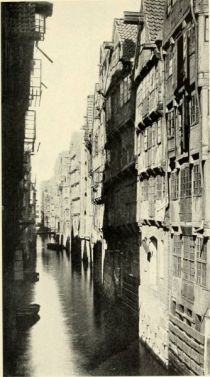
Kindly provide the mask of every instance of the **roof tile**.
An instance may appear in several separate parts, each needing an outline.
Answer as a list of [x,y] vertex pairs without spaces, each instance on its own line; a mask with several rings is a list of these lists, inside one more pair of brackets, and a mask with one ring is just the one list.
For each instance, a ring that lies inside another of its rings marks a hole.
[[146,16],[146,20],[148,28],[149,28],[149,33],[151,40],[151,41],[155,41],[163,25],[165,14],[166,4],[166,0],[143,0],[143,8]]
[[123,54],[123,58],[127,60],[130,60],[133,56],[134,58],[137,36],[137,32],[138,28],[137,25],[125,24],[123,19],[118,19],[118,17],[115,21],[116,29],[117,29],[121,44],[122,44]]

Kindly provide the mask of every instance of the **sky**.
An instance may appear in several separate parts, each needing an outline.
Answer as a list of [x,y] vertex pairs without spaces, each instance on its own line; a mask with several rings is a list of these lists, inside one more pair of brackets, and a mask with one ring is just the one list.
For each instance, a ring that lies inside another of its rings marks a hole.
[[123,11],[139,11],[140,7],[140,0],[72,0],[68,1],[59,1],[53,2],[53,12],[52,17],[47,18],[47,28],[44,42],[39,42],[39,46],[54,62],[50,63],[39,51],[35,51],[36,58],[42,58],[42,81],[48,88],[42,87],[42,94],[40,107],[36,109],[37,111],[37,137],[36,144],[41,143],[39,150],[33,158],[32,163],[33,175],[36,179],[39,188],[40,181],[46,180],[52,177],[54,173],[54,167],[56,158],[61,151],[68,150],[72,132],[79,131],[83,124],[86,111],[87,96],[94,93],[94,88],[95,84],[98,80],[100,47],[103,41],[110,41],[112,37],[113,22],[114,18],[123,17]]

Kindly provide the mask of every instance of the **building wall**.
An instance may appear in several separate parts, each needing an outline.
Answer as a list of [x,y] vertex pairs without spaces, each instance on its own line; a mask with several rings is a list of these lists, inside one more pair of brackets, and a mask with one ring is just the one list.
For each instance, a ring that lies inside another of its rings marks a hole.
[[[166,156],[166,128],[163,116],[163,78],[164,70],[160,52],[157,45],[156,50],[142,49],[138,57],[138,64],[135,74],[135,78],[138,82],[136,94],[136,116],[135,120],[136,130],[136,136],[135,145],[137,157],[138,178],[137,191],[137,221],[139,222],[141,231],[141,244],[139,249],[140,255],[140,271],[139,304],[140,310],[139,333],[140,337],[166,365],[168,361],[168,263],[169,233],[166,225],[167,221],[168,191]],[[142,46],[146,42],[147,28],[146,22],[140,36]]]
[[[105,294],[113,301],[120,300],[129,314],[128,318],[138,317],[139,308],[138,303],[139,269],[139,253],[138,249],[139,235],[138,226],[136,222],[137,178],[137,172],[135,168],[135,151],[134,104],[134,100],[131,89],[131,79],[130,74],[131,64],[130,60],[132,56],[120,60],[126,49],[118,28],[119,23],[127,34],[127,27],[122,20],[116,20],[114,24],[113,37],[113,49],[108,70],[106,92],[106,106],[105,110],[106,120],[106,158],[104,176],[104,211],[103,232],[107,247],[105,251],[103,281],[103,286]],[[130,45],[133,43],[131,37],[133,31],[135,36],[135,28],[129,31]]]
[[[208,52],[205,60],[203,53],[208,50],[208,44],[205,33],[205,18],[208,14],[208,7],[204,0],[194,5],[193,13],[195,13],[196,25],[190,7],[190,2],[185,2],[183,9],[182,2],[178,1],[168,12],[165,24],[164,48],[167,54],[165,58],[165,85],[166,101],[165,106],[168,146],[167,150],[169,171],[168,179],[169,183],[170,207],[170,272],[172,276],[170,290],[169,317],[169,362],[176,366],[180,372],[198,374],[209,373],[208,366],[206,359],[209,335],[208,325],[209,291],[208,281],[209,267],[209,224],[207,212],[205,208],[208,201],[208,191],[207,186],[209,157],[208,153],[209,145],[208,122],[209,124],[207,91],[208,81]],[[179,11],[179,18],[175,17]]]

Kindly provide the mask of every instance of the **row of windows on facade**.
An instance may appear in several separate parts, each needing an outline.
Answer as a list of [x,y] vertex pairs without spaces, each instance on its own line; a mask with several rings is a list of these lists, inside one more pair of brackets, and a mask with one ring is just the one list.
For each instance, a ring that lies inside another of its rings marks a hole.
[[112,114],[116,112],[118,108],[120,108],[124,106],[130,99],[131,91],[131,81],[129,77],[124,78],[120,83],[119,86],[116,88],[114,93],[108,96],[107,100],[106,101],[106,119],[110,121]]
[[140,152],[143,150],[145,151],[161,143],[162,139],[162,118],[161,118],[156,122],[155,122],[150,126],[146,128],[145,129],[143,132],[139,133],[137,140],[137,144],[138,152]]
[[137,106],[141,103],[142,103],[145,98],[155,90],[156,94],[161,93],[163,83],[162,74],[162,69],[163,69],[162,65],[158,65],[151,68],[151,69],[143,79],[139,85],[137,92],[137,99],[136,97]]
[[[194,196],[200,196],[202,193],[201,176],[200,165],[196,163],[192,168],[188,166],[183,169],[179,172],[178,170],[171,173],[170,188],[170,194],[171,200],[176,200],[180,198],[184,198]],[[157,175],[156,177],[152,177],[140,181],[141,189],[141,200],[143,201],[159,199],[159,200],[165,197],[166,177],[165,175]]]
[[172,108],[172,104],[168,106],[169,109],[167,115],[166,113],[167,133],[168,138],[171,138],[175,136],[175,133],[179,128],[181,126],[185,123],[185,121],[189,122],[189,125],[192,126],[196,125],[199,121],[199,117],[198,104],[196,93],[194,91],[194,94],[193,92],[189,101],[186,97],[184,101],[179,107]]
[[108,166],[114,171],[119,168],[121,168],[128,164],[134,160],[134,148],[133,143],[128,143],[127,145],[123,147],[119,146],[114,150],[110,151],[112,152],[111,154],[109,150],[108,149],[106,154],[107,160],[106,158],[107,163],[107,167]]
[[173,238],[173,272],[174,276],[178,277],[182,277],[187,280],[191,282],[195,282],[199,285],[206,287],[207,283],[206,275],[207,273],[207,247],[208,239],[191,236],[181,236],[175,234]]
[[[205,16],[204,31],[204,41],[208,41],[209,39],[209,17],[207,16]],[[167,9],[166,14],[169,16],[173,7],[177,1],[178,0],[167,0]]]
[[185,198],[193,196],[200,196],[202,193],[201,169],[201,168],[200,164],[196,164],[192,166],[194,167],[188,166],[183,169],[179,171],[178,170],[171,173],[171,200],[175,200],[179,199],[179,192],[180,194],[180,198]]
[[167,52],[165,60],[165,64],[166,80],[168,80],[173,74],[174,80],[178,80],[183,78],[184,71],[189,77],[190,72],[193,68],[192,60],[194,59],[195,49],[195,30],[193,26],[191,26],[186,29],[183,32],[174,43],[171,44]]
[[[165,64],[166,80],[173,76],[173,80],[178,80],[183,79],[184,72],[190,79],[194,80],[193,73],[194,73],[195,65],[194,66],[196,44],[195,31],[194,26],[189,25],[178,38],[175,42],[171,44],[167,52],[165,60]],[[209,17],[205,15],[204,26],[204,30],[203,37],[205,42],[208,42],[209,38]]]
[[[168,138],[171,138],[175,136],[175,132],[181,128],[179,127],[183,125],[187,119],[187,115],[189,115],[190,126],[195,126],[198,122],[198,109],[197,98],[194,92],[189,102],[186,103],[186,101],[180,106],[176,108],[172,108],[170,104],[169,110],[166,115],[167,133]],[[147,127],[144,131],[139,134],[138,141],[138,150],[140,153],[142,149],[147,150],[161,143],[162,135],[162,117],[156,122],[154,122],[151,126]],[[144,139],[144,147],[142,144],[142,139]],[[183,107],[185,105],[185,109],[183,112]]]

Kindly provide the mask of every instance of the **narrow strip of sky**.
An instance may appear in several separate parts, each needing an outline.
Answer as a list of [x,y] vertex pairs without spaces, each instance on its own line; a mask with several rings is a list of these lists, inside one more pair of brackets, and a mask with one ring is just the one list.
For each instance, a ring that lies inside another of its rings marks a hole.
[[140,0],[76,0],[74,1],[61,1],[53,2],[54,9],[52,17],[47,19],[47,30],[44,42],[40,43],[40,47],[46,52],[53,61],[52,65],[39,51],[36,56],[43,59],[42,70],[42,81],[47,87],[42,86],[42,92],[41,106],[37,113],[37,142],[41,142],[39,152],[33,157],[33,173],[37,178],[38,182],[48,179],[53,175],[53,170],[56,158],[59,153],[69,148],[70,139],[73,132],[80,129],[83,123],[83,118],[86,112],[86,99],[88,94],[92,94],[94,90],[94,85],[98,79],[98,70],[100,45],[104,41],[108,41],[112,39],[113,18],[123,17],[123,12],[127,10],[132,11],[139,11],[140,7]]

